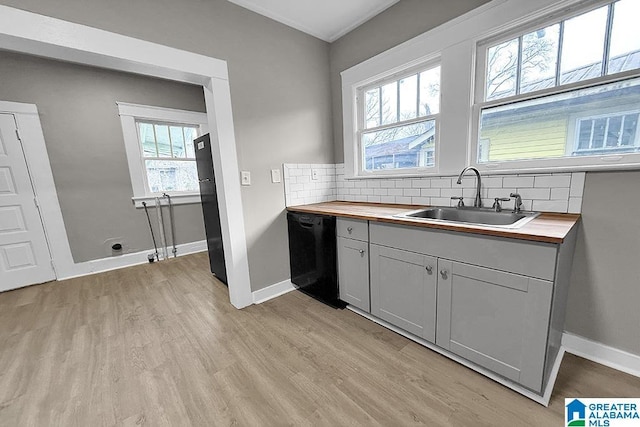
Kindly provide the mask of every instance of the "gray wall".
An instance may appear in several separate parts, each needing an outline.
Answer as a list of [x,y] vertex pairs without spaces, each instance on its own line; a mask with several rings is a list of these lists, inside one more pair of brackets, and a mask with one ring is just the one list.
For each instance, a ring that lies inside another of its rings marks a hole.
[[[110,246],[104,243],[107,239],[122,238],[128,253],[152,248],[152,243],[144,211],[135,208],[131,202],[132,190],[120,121],[115,101],[120,101],[205,112],[203,92],[201,87],[138,76],[0,51],[0,100],[37,104],[63,216],[74,260],[79,262],[111,256]],[[183,205],[174,207],[177,243],[191,242],[205,239],[200,205]],[[151,209],[152,220],[157,224],[155,210]]]
[[3,4],[226,60],[229,66],[232,103],[240,169],[251,171],[253,185],[242,189],[252,290],[256,290],[289,278],[287,235],[284,207],[284,190],[282,184],[270,184],[269,170],[281,167],[282,163],[333,163],[329,66],[329,44],[237,6],[225,0],[82,0],[63,0],[52,2],[37,0],[0,0]]
[[640,227],[637,216],[640,211],[640,171],[626,172],[587,173],[586,177],[583,204],[582,225],[579,231],[570,286],[569,303],[565,329],[577,335],[640,355],[639,327],[640,323],[640,267],[638,261],[640,257]]
[[450,0],[446,1],[432,0],[401,0],[396,4],[331,44],[330,56],[334,149],[335,160],[339,163],[344,161],[342,125],[341,72],[359,63],[463,14],[489,1],[490,0]]

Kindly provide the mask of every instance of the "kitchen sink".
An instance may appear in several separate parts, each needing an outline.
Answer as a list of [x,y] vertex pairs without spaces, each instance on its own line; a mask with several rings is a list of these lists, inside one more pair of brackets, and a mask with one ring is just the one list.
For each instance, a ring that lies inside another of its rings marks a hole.
[[505,228],[519,228],[538,216],[539,212],[526,212],[514,213],[510,211],[505,211],[497,212],[491,209],[473,208],[437,207],[432,207],[408,212],[401,214],[395,215],[395,217],[430,221],[469,224],[487,226]]

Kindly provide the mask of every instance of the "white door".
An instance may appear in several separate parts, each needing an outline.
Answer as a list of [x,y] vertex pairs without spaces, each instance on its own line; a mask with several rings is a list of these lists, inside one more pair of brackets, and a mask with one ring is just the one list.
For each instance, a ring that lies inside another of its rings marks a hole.
[[13,115],[0,113],[0,292],[24,286],[41,283],[55,279],[55,273],[53,269],[46,239],[21,143],[18,137],[16,123]]

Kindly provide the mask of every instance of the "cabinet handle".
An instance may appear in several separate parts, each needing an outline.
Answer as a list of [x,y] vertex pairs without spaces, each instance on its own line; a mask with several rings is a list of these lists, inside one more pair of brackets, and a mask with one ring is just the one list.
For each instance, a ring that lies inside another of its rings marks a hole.
[[447,278],[448,273],[445,269],[441,270],[440,275],[441,273],[442,278],[446,280]]
[[426,268],[426,270],[428,274],[432,274],[432,271],[433,269],[431,265],[427,265]]
[[362,255],[360,256],[364,256],[365,252],[365,250],[359,250],[359,253]]
[[348,227],[347,230],[349,234],[352,234],[353,228],[354,227]]

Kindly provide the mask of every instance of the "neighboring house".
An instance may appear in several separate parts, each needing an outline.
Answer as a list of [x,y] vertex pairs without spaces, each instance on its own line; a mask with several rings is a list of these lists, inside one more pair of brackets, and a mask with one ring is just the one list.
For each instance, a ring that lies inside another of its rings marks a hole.
[[405,168],[428,167],[434,166],[435,138],[435,132],[436,128],[434,123],[426,132],[420,135],[407,137],[387,142],[375,144],[365,147],[365,170],[371,170],[393,168]]
[[[533,102],[518,108],[488,110],[483,114],[479,148],[479,159],[483,161],[497,161],[630,152],[640,151],[640,133],[638,127],[640,108],[636,101],[640,90],[640,86],[619,81],[615,89],[601,94],[597,87],[591,88],[586,96],[575,97],[570,94],[556,96],[555,102]],[[561,84],[573,83],[600,76],[602,63],[594,63],[568,72],[563,75]],[[609,65],[610,73],[640,67],[640,50],[628,54],[612,58]],[[554,77],[523,85],[522,93],[528,93],[554,86]],[[612,98],[616,99],[615,103],[610,102]]]

